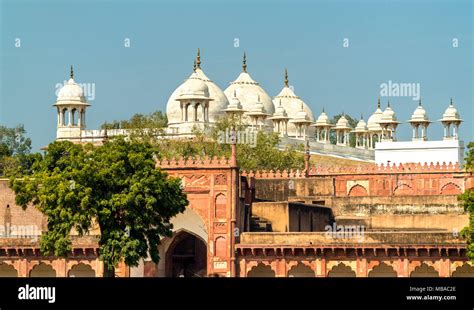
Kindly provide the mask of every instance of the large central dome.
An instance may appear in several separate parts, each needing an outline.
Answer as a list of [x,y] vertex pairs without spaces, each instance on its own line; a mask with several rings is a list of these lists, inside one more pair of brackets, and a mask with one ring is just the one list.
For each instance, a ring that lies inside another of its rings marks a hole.
[[[297,96],[292,89],[288,86],[288,75],[285,69],[285,85],[281,91],[273,100],[274,105],[279,107],[280,103],[285,109],[290,119],[297,118],[299,111],[305,111],[309,121],[314,122],[314,117],[312,112],[308,105]],[[296,136],[297,132],[296,127],[291,121],[288,125],[288,136]],[[310,134],[312,134],[313,128],[310,129]]]
[[222,90],[212,81],[204,73],[201,68],[200,53],[198,49],[198,54],[196,60],[195,70],[184,83],[177,87],[168,100],[166,110],[169,125],[177,124],[182,122],[181,113],[180,102],[177,100],[183,91],[187,91],[186,89],[188,84],[187,81],[191,79],[199,79],[205,83],[208,89],[209,98],[212,100],[209,104],[209,122],[212,123],[225,114],[223,111],[228,105],[228,99]]
[[[262,105],[263,103],[264,112],[270,116],[274,114],[275,109],[270,96],[265,91],[259,84],[259,83],[253,80],[251,76],[247,72],[246,57],[244,53],[243,70],[235,81],[231,82],[229,86],[225,89],[224,94],[229,98],[233,98],[235,94],[241,104],[244,111],[252,111],[259,100]],[[272,121],[267,119],[265,122],[266,125],[272,127]],[[244,119],[248,118],[244,113]]]

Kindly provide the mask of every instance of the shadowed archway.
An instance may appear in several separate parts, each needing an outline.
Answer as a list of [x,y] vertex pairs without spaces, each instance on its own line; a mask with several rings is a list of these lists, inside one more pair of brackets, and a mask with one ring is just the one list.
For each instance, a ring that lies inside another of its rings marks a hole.
[[167,251],[166,256],[166,277],[203,277],[207,275],[207,247],[205,242],[198,236],[183,230],[177,233]]

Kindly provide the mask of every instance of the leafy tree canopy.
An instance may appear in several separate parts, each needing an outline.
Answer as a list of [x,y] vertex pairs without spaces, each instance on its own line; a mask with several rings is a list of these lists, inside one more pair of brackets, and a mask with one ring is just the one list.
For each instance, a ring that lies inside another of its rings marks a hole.
[[0,176],[8,176],[12,174],[29,171],[33,162],[37,156],[30,154],[31,148],[31,139],[26,136],[26,131],[23,125],[18,125],[18,126],[11,128],[0,126]]
[[184,210],[188,202],[186,196],[182,191],[179,179],[167,178],[167,174],[155,167],[155,148],[147,142],[117,138],[107,141],[103,146],[79,145],[68,142],[55,142],[50,144],[46,153],[35,165],[31,175],[20,178],[10,178],[10,184],[16,195],[16,203],[26,208],[32,202],[48,219],[48,230],[41,236],[41,250],[44,255],[52,253],[58,256],[65,256],[73,248],[70,234],[72,229],[76,230],[81,236],[89,233],[98,226],[100,230],[99,244],[100,250],[100,257],[109,272],[122,259],[128,266],[136,266],[141,258],[150,256],[155,263],[159,260],[157,246],[162,237],[171,235],[172,227],[170,219]]

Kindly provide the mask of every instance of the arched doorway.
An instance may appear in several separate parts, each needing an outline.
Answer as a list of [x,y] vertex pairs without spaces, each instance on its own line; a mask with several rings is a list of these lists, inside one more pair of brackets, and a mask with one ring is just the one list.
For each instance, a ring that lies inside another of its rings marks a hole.
[[390,266],[384,263],[380,263],[380,264],[376,266],[368,273],[368,277],[397,277],[397,274],[395,270]]
[[272,269],[271,266],[263,264],[264,263],[260,263],[256,266],[255,266],[248,272],[247,277],[275,277],[275,273]]
[[186,231],[180,231],[175,237],[166,254],[166,277],[202,277],[207,275],[207,247],[205,242],[197,236]]
[[420,264],[422,265],[416,267],[412,272],[410,276],[411,277],[439,277],[439,275],[438,271],[435,270],[435,268],[424,263]]
[[14,266],[8,264],[2,263],[0,263],[0,277],[18,277],[18,273]]
[[342,262],[335,266],[328,272],[327,277],[356,277],[356,273],[352,270],[350,266],[347,266]]
[[78,263],[80,264],[75,265],[70,269],[68,273],[68,277],[95,277],[95,273],[93,269],[89,265],[82,263]]
[[305,265],[302,263],[298,263],[298,264],[294,266],[290,269],[288,273],[288,277],[315,277],[315,273],[311,268],[306,265]]
[[474,266],[472,266],[466,263],[465,263],[461,266],[457,267],[455,271],[452,273],[452,277],[474,277]]
[[56,272],[51,265],[48,265],[44,263],[41,263],[37,265],[33,267],[33,268],[30,272],[30,277],[56,277]]

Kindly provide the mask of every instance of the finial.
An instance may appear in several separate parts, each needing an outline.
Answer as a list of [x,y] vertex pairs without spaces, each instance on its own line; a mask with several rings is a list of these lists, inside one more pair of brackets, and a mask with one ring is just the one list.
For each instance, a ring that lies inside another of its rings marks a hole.
[[450,101],[450,105],[453,105],[453,100],[451,96]]
[[279,100],[279,105],[281,108],[281,97]]
[[380,95],[378,98],[378,102],[377,106],[380,110],[381,107],[380,100]]
[[73,67],[71,64],[70,71],[70,78],[73,79],[74,77]]
[[242,69],[243,67],[243,72],[247,72],[246,56],[246,54],[244,51],[243,58],[243,62]]
[[304,111],[303,102],[301,102],[301,111]]
[[260,95],[258,93],[258,103],[260,103]]
[[197,68],[200,68],[201,63],[200,56],[200,48],[198,48],[197,53],[196,62]]
[[363,120],[363,114],[361,112],[361,116],[360,119]]
[[234,98],[236,98],[236,89],[234,89]]
[[323,106],[322,112],[325,113],[325,108]]
[[388,103],[387,107],[391,108],[390,107],[390,101],[388,99]]
[[194,60],[193,69],[194,73],[196,71],[197,67],[196,60]]
[[421,95],[419,101],[419,106],[422,106]]
[[285,82],[284,82],[286,87],[289,87],[288,75],[288,71],[285,67]]

